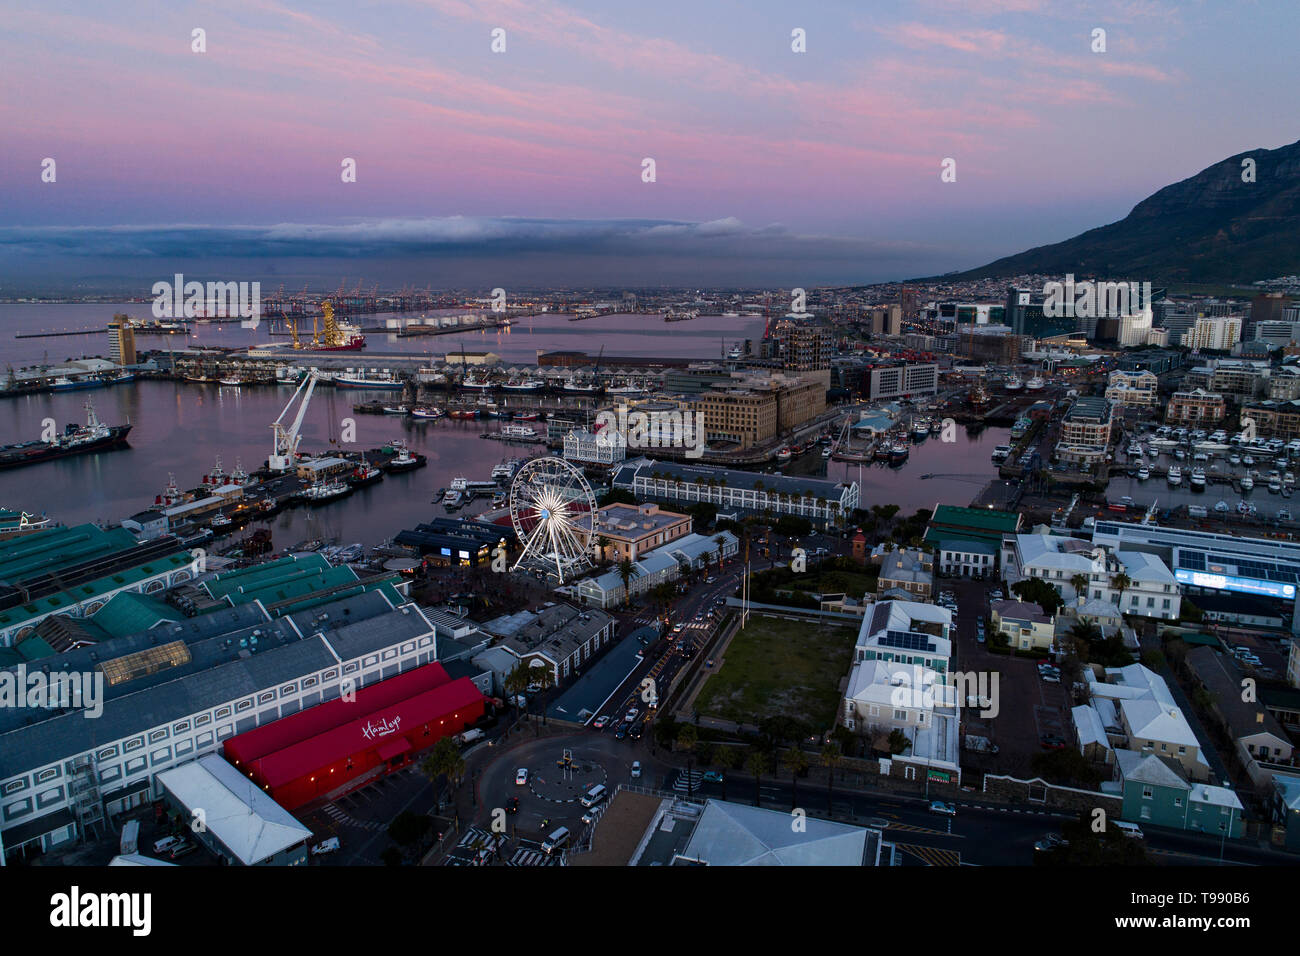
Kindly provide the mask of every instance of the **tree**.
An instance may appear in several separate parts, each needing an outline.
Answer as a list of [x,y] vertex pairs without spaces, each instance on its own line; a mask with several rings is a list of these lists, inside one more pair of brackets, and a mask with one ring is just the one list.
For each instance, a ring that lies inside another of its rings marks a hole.
[[[438,741],[421,762],[420,767],[422,773],[436,786],[438,779],[445,777],[452,791],[458,786],[465,769],[465,762],[452,738],[444,737]],[[442,791],[438,789],[438,803],[442,802]]]
[[807,757],[800,748],[794,747],[786,750],[783,756],[783,762],[792,775],[792,800],[791,809],[794,810],[798,805],[797,794],[798,778],[807,771],[809,764]]
[[675,746],[685,752],[687,756],[687,792],[688,798],[693,795],[693,780],[692,776],[694,752],[698,739],[698,730],[693,724],[685,723],[678,728]]
[[1070,578],[1070,582],[1078,597],[1086,599],[1088,595],[1089,581],[1089,577],[1082,573],[1076,573]]
[[1060,595],[1053,586],[1038,578],[1028,578],[1018,582],[1011,587],[1011,591],[1024,601],[1038,603],[1046,615],[1053,616],[1064,603]]
[[766,755],[758,750],[752,750],[748,756],[746,766],[749,772],[755,777],[755,792],[753,805],[758,807],[761,781],[761,776],[768,770],[768,761]]
[[894,728],[890,733],[888,739],[889,752],[894,755],[899,755],[904,753],[913,746],[910,741],[900,728]]
[[404,810],[389,824],[388,835],[392,841],[400,846],[406,847],[416,843],[431,827],[431,820],[425,815]]
[[832,741],[824,745],[819,756],[819,761],[827,770],[827,813],[833,813],[833,781],[835,769],[841,764],[843,757],[842,749],[838,743]]
[[1122,614],[1123,610],[1123,593],[1131,586],[1132,581],[1123,570],[1112,576],[1110,583],[1112,588],[1118,592],[1118,605]]
[[515,711],[516,720],[518,717],[518,699],[527,689],[533,681],[531,672],[533,669],[529,667],[526,661],[521,660],[516,665],[507,675],[503,683],[503,687]]
[[605,534],[601,534],[597,536],[596,542],[599,554],[599,559],[601,563],[605,563],[608,559],[607,550],[612,542]]
[[628,558],[626,558],[619,562],[617,570],[625,591],[625,605],[630,605],[630,581],[641,574],[638,566]]
[[722,770],[722,800],[726,801],[727,772],[738,765],[740,756],[731,746],[719,745],[714,751],[714,761]]

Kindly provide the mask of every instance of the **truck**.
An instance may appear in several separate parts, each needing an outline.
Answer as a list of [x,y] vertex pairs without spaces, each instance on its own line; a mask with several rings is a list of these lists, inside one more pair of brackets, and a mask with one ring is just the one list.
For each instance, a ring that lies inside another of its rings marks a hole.
[[999,748],[986,737],[968,734],[963,736],[963,748],[973,752],[994,755],[999,752]]
[[121,834],[120,845],[120,854],[124,855],[128,855],[137,853],[138,847],[138,840],[140,825],[138,820],[130,820],[124,826]]
[[486,735],[482,729],[474,728],[464,732],[457,737],[458,742],[462,745],[467,745],[478,741],[484,739]]

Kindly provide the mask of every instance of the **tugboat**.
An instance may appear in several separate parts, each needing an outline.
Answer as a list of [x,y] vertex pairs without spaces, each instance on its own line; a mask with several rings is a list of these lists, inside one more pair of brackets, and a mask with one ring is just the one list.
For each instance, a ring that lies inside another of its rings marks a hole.
[[124,447],[132,425],[107,426],[101,423],[97,417],[92,404],[88,401],[84,406],[87,414],[87,425],[81,426],[71,423],[67,425],[63,434],[55,437],[53,441],[33,441],[0,447],[0,469],[15,467],[78,454]]
[[414,455],[402,442],[394,441],[391,446],[396,450],[397,454],[381,467],[385,471],[389,473],[400,473],[417,469],[424,466],[427,462],[423,455]]
[[353,490],[347,483],[336,480],[317,482],[308,487],[303,493],[305,501],[312,506],[319,506],[349,495]]
[[375,484],[383,479],[383,473],[381,469],[367,463],[362,463],[344,480],[354,489],[360,488]]
[[218,512],[210,521],[210,525],[214,532],[220,531],[222,529],[229,528],[233,523],[231,518],[226,514]]
[[155,504],[170,507],[181,503],[185,500],[177,485],[173,474],[169,474],[168,478],[168,482],[162,494],[156,496]]
[[914,440],[921,440],[927,438],[930,433],[930,424],[926,418],[917,418],[913,424],[912,433]]
[[909,458],[909,450],[907,445],[901,441],[897,441],[891,444],[889,451],[889,463],[892,465],[898,465],[903,463]]

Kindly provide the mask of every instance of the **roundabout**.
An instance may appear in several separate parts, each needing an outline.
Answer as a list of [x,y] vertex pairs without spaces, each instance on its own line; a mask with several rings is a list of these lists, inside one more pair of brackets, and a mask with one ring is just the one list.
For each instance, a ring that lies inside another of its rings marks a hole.
[[537,770],[530,770],[528,789],[532,795],[546,801],[559,804],[576,803],[588,788],[597,784],[607,784],[609,775],[604,766],[589,759],[575,756],[567,769],[553,762]]

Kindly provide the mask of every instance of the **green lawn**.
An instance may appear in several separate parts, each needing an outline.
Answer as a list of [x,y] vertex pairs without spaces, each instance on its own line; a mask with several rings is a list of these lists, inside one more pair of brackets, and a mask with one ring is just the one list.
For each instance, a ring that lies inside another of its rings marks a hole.
[[797,622],[752,614],[745,630],[737,634],[725,652],[725,661],[717,672],[711,675],[696,700],[698,712],[737,722],[752,723],[755,713],[762,717],[780,714],[804,720],[817,729],[832,728],[839,705],[839,684],[849,671],[857,630],[849,627]]

